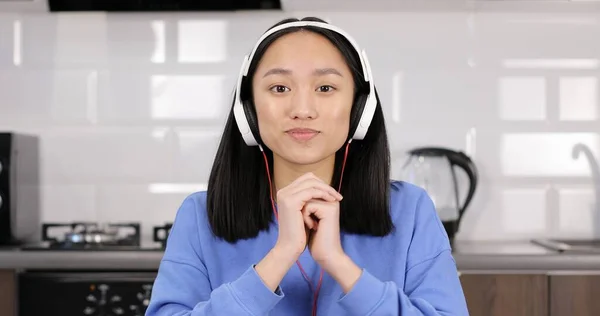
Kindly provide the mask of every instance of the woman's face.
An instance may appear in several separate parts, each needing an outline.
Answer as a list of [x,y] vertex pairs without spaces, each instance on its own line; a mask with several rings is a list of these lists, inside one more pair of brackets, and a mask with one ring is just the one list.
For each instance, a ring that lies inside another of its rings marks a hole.
[[328,158],[334,157],[335,152],[341,148],[348,136],[350,116],[354,93],[354,81],[350,70],[339,50],[325,37],[310,31],[301,31],[284,35],[271,44],[261,59],[253,78],[253,94],[261,137],[266,146],[273,151],[274,155],[291,163],[304,165],[317,163]]

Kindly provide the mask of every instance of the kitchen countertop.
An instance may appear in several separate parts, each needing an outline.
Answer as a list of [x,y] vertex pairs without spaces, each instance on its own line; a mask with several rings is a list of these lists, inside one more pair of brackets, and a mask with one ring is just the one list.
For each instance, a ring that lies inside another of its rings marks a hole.
[[[600,254],[569,254],[552,251],[525,241],[519,242],[466,242],[456,241],[454,248],[454,256],[459,270],[463,273],[471,271],[498,273],[505,271],[512,273],[531,272],[539,272],[596,270],[600,272]],[[71,251],[41,251],[23,250],[8,247],[0,249],[0,269],[66,269],[141,270],[156,270],[163,255],[163,251],[91,251],[87,252]]]

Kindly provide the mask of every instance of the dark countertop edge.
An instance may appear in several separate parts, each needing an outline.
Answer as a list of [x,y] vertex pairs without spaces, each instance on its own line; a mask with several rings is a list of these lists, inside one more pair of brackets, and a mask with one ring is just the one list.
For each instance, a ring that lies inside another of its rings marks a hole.
[[537,254],[533,255],[525,254],[516,254],[512,255],[502,254],[469,254],[465,255],[457,254],[454,256],[458,269],[463,273],[474,272],[483,273],[487,271],[490,273],[500,272],[509,273],[552,273],[562,271],[598,271],[600,274],[600,255],[574,254]]
[[[108,251],[94,252],[61,252],[39,251],[0,251],[0,269],[13,269],[17,270],[28,269],[85,270],[157,270],[163,255],[161,251],[126,251],[112,252]],[[524,273],[528,271],[532,273],[546,273],[554,271],[600,271],[600,255],[564,254],[469,254],[455,253],[454,258],[457,264],[458,270],[464,273],[492,271],[506,273]]]
[[[505,273],[523,273],[527,271],[541,273],[558,273],[562,271],[600,271],[600,254],[561,253],[549,250],[526,241],[506,241],[494,242],[477,241],[473,242],[457,242],[454,248],[453,255],[459,271],[463,273],[493,271]],[[44,250],[40,251],[22,250],[15,248],[5,247],[0,249],[0,269],[13,269],[17,270],[30,269],[67,270],[105,270],[109,271],[128,270],[158,270],[164,252],[160,250],[120,251],[54,251]]]

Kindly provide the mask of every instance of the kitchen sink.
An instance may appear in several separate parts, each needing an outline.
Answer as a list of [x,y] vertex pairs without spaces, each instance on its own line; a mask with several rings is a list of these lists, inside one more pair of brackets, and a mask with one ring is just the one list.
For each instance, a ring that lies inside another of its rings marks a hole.
[[579,253],[596,253],[600,254],[600,239],[534,239],[530,242],[546,248],[552,250],[560,252]]

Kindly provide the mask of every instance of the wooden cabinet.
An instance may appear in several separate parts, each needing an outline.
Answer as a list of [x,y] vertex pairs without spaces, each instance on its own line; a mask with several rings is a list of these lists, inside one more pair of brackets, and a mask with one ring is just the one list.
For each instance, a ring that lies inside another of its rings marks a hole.
[[16,315],[16,278],[16,274],[14,270],[0,270],[0,315],[5,316],[12,316]]
[[540,275],[516,274],[465,274],[463,273],[460,278],[468,305],[470,316],[548,316],[548,277],[544,274]]
[[[461,273],[460,278],[468,306],[470,316],[600,316],[600,273],[596,274],[592,273],[586,274],[565,272],[558,274],[511,274],[500,271],[493,274],[473,272]],[[12,270],[0,270],[0,316],[16,316],[17,286],[16,272]]]
[[550,292],[550,316],[595,316],[600,315],[600,275],[549,275]]
[[562,272],[558,274],[505,274],[500,272],[496,274],[462,273],[460,277],[470,313],[470,316],[498,316],[502,315],[521,316],[600,316],[600,274],[587,274]]

